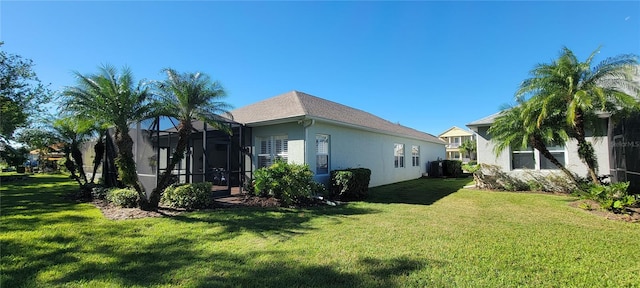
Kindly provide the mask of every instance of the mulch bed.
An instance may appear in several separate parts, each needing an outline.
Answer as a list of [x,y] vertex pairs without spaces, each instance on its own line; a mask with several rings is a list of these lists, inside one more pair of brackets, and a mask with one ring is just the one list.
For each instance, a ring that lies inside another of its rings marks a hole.
[[[135,219],[153,217],[162,217],[166,216],[171,217],[187,211],[186,209],[174,208],[164,206],[160,206],[157,211],[145,211],[138,208],[123,208],[112,204],[104,200],[94,200],[90,202],[101,210],[102,214],[108,219],[114,220]],[[211,209],[217,209],[239,207],[281,207],[282,205],[277,199],[269,197],[259,197],[246,194],[242,194],[235,197],[234,201],[225,202],[223,201],[216,201]]]

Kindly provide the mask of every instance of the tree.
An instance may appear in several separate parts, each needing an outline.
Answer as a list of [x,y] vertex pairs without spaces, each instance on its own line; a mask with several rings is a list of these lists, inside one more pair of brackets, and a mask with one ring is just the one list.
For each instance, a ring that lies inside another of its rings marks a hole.
[[115,127],[115,143],[118,149],[116,164],[123,184],[134,188],[139,193],[142,208],[146,206],[147,197],[138,179],[136,169],[133,152],[133,140],[129,134],[129,127],[132,123],[147,119],[151,113],[150,94],[146,86],[141,83],[135,85],[131,71],[127,68],[122,69],[119,74],[113,66],[105,65],[100,67],[98,74],[85,75],[75,72],[77,83],[75,87],[67,87],[63,92],[63,107],[78,119],[82,119],[90,116],[98,122]]
[[[5,142],[9,139],[13,138],[13,134],[17,129],[27,127],[31,120],[35,119],[44,112],[43,104],[49,102],[51,92],[40,81],[33,70],[33,61],[29,59],[25,59],[18,55],[6,53],[4,50],[0,50],[0,113],[2,116],[2,121],[0,121],[0,140]],[[0,48],[4,43],[0,41]]]
[[222,125],[221,113],[227,113],[230,105],[219,100],[227,96],[222,86],[217,82],[212,82],[207,74],[199,73],[179,73],[169,68],[162,71],[168,76],[166,80],[155,83],[155,90],[158,97],[156,104],[156,114],[174,118],[179,121],[177,132],[179,137],[176,148],[165,171],[161,176],[157,187],[151,193],[149,203],[153,209],[157,208],[163,190],[169,185],[173,169],[183,158],[191,135],[193,131],[192,120],[200,120],[216,128],[229,132],[226,126]]
[[638,67],[637,55],[625,54],[603,60],[597,65],[592,67],[592,61],[599,52],[598,48],[589,56],[585,62],[580,62],[571,50],[564,46],[559,57],[553,63],[537,65],[530,73],[533,77],[524,80],[516,94],[517,99],[536,103],[540,106],[539,113],[527,113],[525,121],[530,125],[540,128],[543,122],[547,121],[551,115],[563,114],[567,134],[578,142],[578,154],[583,163],[587,166],[590,178],[594,184],[599,184],[597,173],[597,160],[592,144],[586,140],[586,131],[596,129],[596,120],[599,112],[607,112],[614,115],[622,111],[637,110],[640,106],[638,99],[640,84],[637,79]]
[[79,120],[68,116],[64,116],[55,120],[51,120],[36,128],[22,130],[17,137],[18,141],[27,145],[32,149],[38,149],[42,151],[48,151],[52,145],[63,143],[64,147],[65,160],[65,166],[70,173],[72,178],[77,181],[81,187],[89,183],[85,173],[83,159],[80,145],[90,139],[96,129],[94,122],[87,119]]
[[476,152],[477,149],[476,144],[477,146],[476,141],[466,140],[459,146],[459,150],[464,154],[468,154],[470,157],[471,158],[473,153]]
[[531,147],[539,151],[541,155],[547,159],[558,168],[573,181],[577,182],[576,176],[560,163],[547,148],[547,144],[556,145],[563,145],[569,138],[562,126],[564,121],[550,121],[553,120],[558,120],[559,116],[552,117],[549,121],[542,122],[540,126],[536,127],[532,125],[525,125],[525,119],[529,113],[536,111],[536,107],[530,107],[533,104],[521,102],[519,105],[503,110],[491,126],[487,132],[491,135],[492,140],[496,142],[494,149],[494,153],[498,155],[506,149],[524,149]]

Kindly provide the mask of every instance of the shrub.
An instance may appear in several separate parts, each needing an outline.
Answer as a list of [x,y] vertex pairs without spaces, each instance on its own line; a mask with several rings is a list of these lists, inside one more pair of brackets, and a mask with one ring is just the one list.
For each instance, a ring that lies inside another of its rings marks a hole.
[[106,195],[106,199],[110,202],[118,206],[123,207],[136,207],[139,200],[138,193],[134,189],[128,188],[121,188],[119,189],[112,189],[108,191]]
[[443,174],[443,176],[450,177],[458,177],[462,175],[462,162],[458,160],[442,160]]
[[333,170],[330,174],[331,184],[330,197],[334,199],[347,200],[358,200],[365,199],[368,195],[368,188],[371,174],[371,170],[366,168],[353,168],[355,169]]
[[495,165],[484,164],[480,164],[480,169],[474,173],[474,178],[476,181],[476,186],[485,189],[498,190],[517,191],[521,191],[528,190],[528,185],[520,179],[513,177],[506,173],[502,171],[500,167]]
[[636,205],[637,201],[636,197],[633,195],[629,195],[627,190],[630,182],[619,182],[608,185],[592,185],[586,190],[577,190],[580,197],[597,201],[601,206],[603,208],[617,213],[621,213],[628,207]]
[[557,173],[541,173],[537,171],[531,171],[525,173],[524,177],[528,179],[527,183],[530,190],[547,192],[562,193],[570,193],[574,191],[577,187],[573,180],[567,177],[566,175]]
[[254,179],[253,186],[254,194],[261,196],[270,196],[280,200],[285,204],[289,205],[302,199],[308,197],[312,194],[314,186],[313,173],[308,165],[293,164],[287,163],[281,160],[278,160],[269,167],[257,169],[254,175]]
[[161,200],[162,203],[175,208],[196,209],[208,207],[212,204],[213,200],[211,191],[212,183],[208,182],[204,182],[200,183],[196,183],[177,185],[172,185],[164,190]]
[[91,195],[93,199],[98,199],[102,200],[106,199],[109,190],[110,189],[102,186],[96,186],[91,188]]

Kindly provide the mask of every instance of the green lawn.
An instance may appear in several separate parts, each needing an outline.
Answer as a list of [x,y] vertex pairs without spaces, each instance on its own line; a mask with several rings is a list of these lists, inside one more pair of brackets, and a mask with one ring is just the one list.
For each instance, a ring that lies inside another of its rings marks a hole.
[[567,205],[574,198],[551,195],[477,191],[461,189],[469,180],[421,179],[373,189],[371,200],[340,206],[297,210],[288,209],[240,208],[186,213],[176,217],[113,221],[103,218],[101,212],[90,204],[68,202],[61,196],[77,185],[63,176],[33,176],[29,183],[3,183],[1,189],[0,245],[2,276],[0,287],[171,287],[287,287],[509,287],[518,286],[541,287],[638,287],[640,283],[640,225],[603,219]]

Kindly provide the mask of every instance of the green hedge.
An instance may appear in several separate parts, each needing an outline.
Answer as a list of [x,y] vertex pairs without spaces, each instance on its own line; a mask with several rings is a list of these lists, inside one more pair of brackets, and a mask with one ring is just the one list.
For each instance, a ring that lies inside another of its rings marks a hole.
[[161,201],[165,205],[176,208],[197,209],[209,207],[213,202],[212,191],[211,193],[212,183],[208,182],[204,182],[200,183],[196,183],[176,185],[172,185],[165,189],[162,196]]
[[138,193],[134,189],[128,188],[123,188],[119,189],[112,189],[107,191],[106,195],[106,199],[110,202],[118,206],[128,208],[138,207],[137,206],[139,199]]
[[461,176],[463,172],[462,169],[462,162],[458,160],[442,160],[443,176],[450,177],[457,177]]
[[287,205],[300,201],[314,193],[318,189],[318,185],[314,184],[313,178],[313,174],[308,165],[293,164],[278,160],[269,167],[257,169],[254,175],[254,179],[253,186],[255,194],[261,196],[269,196],[277,198]]
[[350,169],[336,170],[331,171],[330,176],[331,186],[330,193],[330,197],[334,199],[347,200],[360,200],[365,199],[368,195],[368,190],[371,174],[371,170],[366,168],[354,168]]

